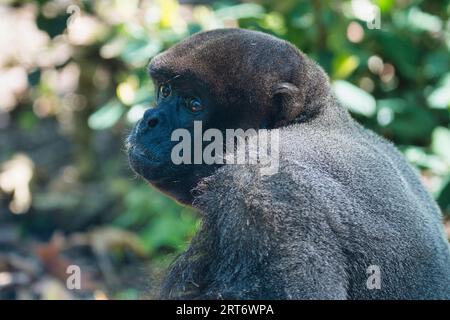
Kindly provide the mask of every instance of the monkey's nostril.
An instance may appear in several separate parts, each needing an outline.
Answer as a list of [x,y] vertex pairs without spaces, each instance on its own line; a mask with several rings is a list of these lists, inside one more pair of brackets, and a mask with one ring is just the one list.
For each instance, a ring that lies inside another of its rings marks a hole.
[[159,122],[157,118],[151,118],[153,119],[149,119],[148,122],[148,126],[152,128],[156,126],[158,123]]

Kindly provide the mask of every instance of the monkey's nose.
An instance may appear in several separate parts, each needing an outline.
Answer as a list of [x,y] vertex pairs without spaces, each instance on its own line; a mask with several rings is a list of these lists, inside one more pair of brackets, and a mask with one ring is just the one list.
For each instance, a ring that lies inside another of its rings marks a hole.
[[150,129],[154,128],[159,124],[161,115],[161,112],[155,109],[149,109],[144,113],[143,120],[143,125],[147,127],[146,128]]

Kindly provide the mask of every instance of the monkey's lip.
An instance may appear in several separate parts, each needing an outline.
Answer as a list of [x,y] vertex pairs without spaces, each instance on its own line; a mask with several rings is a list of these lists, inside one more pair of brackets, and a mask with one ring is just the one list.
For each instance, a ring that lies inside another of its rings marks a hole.
[[145,160],[148,162],[155,163],[160,163],[159,159],[146,149],[138,145],[134,144],[129,144],[128,147],[128,151],[131,155]]

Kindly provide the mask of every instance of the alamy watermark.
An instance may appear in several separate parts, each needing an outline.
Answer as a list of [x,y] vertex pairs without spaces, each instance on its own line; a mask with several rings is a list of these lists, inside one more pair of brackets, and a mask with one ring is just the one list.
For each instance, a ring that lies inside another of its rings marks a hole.
[[[191,132],[186,129],[177,129],[172,132],[171,141],[179,142],[172,148],[171,155],[171,160],[175,165],[186,164],[245,164],[260,165],[260,173],[262,176],[276,174],[279,169],[279,133],[278,129],[268,130],[262,129],[258,130],[252,129],[226,129],[224,135],[221,130],[213,128],[202,131],[202,121],[194,121],[194,134],[191,138]],[[205,146],[205,142],[211,142]]]
[[380,7],[374,4],[371,4],[370,8],[369,17],[367,21],[366,21],[368,29],[381,29],[381,14]]
[[381,270],[380,266],[376,265],[371,265],[366,269],[366,273],[370,276],[367,278],[366,285],[367,289],[372,290],[376,289],[379,290],[381,289]]
[[67,28],[70,28],[77,18],[80,17],[81,13],[81,10],[79,6],[72,4],[73,5],[69,5],[66,10],[66,13],[70,15],[66,22]]
[[67,267],[66,272],[69,275],[66,280],[66,285],[67,289],[72,290],[80,290],[81,288],[81,268],[77,265],[71,265]]

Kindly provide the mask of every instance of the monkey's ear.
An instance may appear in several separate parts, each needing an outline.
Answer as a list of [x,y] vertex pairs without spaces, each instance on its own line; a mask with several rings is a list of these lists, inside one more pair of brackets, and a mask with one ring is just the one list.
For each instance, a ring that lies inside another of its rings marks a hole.
[[273,94],[273,98],[275,106],[277,113],[275,117],[274,126],[275,127],[285,126],[294,120],[301,113],[303,105],[303,95],[301,91],[298,87],[291,83],[284,82],[278,84],[274,89]]

